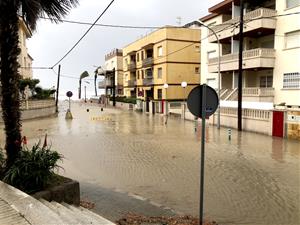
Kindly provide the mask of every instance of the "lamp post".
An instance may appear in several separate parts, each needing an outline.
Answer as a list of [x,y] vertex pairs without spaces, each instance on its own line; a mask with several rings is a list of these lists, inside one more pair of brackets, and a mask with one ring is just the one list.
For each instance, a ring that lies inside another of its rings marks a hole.
[[184,102],[184,106],[183,119],[185,119],[186,104],[186,91],[187,83],[188,82],[185,81],[181,82],[181,86],[184,90],[184,98],[183,96]]
[[166,82],[163,86],[165,90],[165,109],[166,119],[165,124],[167,124],[168,116],[168,104],[166,100],[167,100],[167,93],[168,85]]
[[[212,32],[216,38],[217,39],[218,49],[218,94],[219,100],[220,101],[220,88],[221,84],[220,85],[221,81],[220,68],[220,43],[219,38],[215,31],[211,28],[203,23],[202,21],[199,21],[201,24],[202,25]],[[221,102],[219,102],[218,111],[217,124],[217,128],[220,129],[220,103]]]

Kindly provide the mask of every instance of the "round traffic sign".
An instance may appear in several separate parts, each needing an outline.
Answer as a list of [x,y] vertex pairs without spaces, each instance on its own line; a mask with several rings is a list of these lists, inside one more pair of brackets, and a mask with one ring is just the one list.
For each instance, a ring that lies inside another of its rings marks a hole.
[[69,90],[66,94],[67,97],[71,98],[73,95],[74,94],[70,91]]
[[[187,104],[188,108],[193,115],[197,117],[202,117],[202,101],[203,85],[200,85],[196,87],[189,93],[187,100]],[[219,101],[218,96],[215,90],[209,86],[205,85],[206,87],[206,105],[205,109],[206,117],[208,117],[212,115],[217,109],[219,104]]]

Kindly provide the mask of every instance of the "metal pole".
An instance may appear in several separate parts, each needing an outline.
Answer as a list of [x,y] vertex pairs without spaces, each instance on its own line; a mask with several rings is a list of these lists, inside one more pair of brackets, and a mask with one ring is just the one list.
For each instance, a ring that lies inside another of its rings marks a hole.
[[58,76],[57,83],[56,98],[56,104],[55,102],[56,108],[56,112],[58,112],[58,101],[59,91],[60,77],[61,65],[59,65],[58,70]]
[[84,86],[85,92],[85,102],[87,102],[86,99],[86,86]]
[[[221,75],[220,70],[221,64],[220,60],[221,56],[221,51],[220,53],[221,48],[219,38],[215,31],[213,29],[206,25],[202,22],[200,21],[201,24],[213,33],[217,40],[218,48],[218,93],[219,101],[220,102],[220,96],[221,82]],[[217,123],[217,128],[220,129],[220,103],[219,104],[218,107],[218,112],[217,116],[218,114]]]
[[243,69],[242,71],[243,55],[243,21],[244,1],[242,0],[240,0],[240,14],[239,41],[239,65],[238,84],[238,130],[241,131],[242,131],[242,77]]
[[112,95],[113,93],[113,105],[115,108],[116,104],[116,94],[115,87],[116,89],[115,80],[115,68],[113,68],[112,73],[113,71],[113,76],[112,74],[113,78],[113,81],[112,79],[113,83],[113,88],[112,93],[113,91]]
[[69,99],[69,110],[71,113],[71,107],[70,96]]
[[200,170],[200,208],[199,206],[200,214],[200,223],[198,224],[202,225],[203,223],[203,211],[204,193],[204,166],[205,148],[205,130],[206,112],[206,84],[203,84],[202,89],[202,104],[201,108],[202,116],[202,124],[201,143],[201,154],[200,163],[201,161]]

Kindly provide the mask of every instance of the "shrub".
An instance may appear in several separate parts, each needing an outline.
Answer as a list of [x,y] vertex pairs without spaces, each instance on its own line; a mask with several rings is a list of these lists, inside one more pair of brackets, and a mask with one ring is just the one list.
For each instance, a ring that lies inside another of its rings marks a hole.
[[14,164],[8,169],[4,175],[4,181],[19,189],[28,193],[32,193],[43,189],[47,186],[53,177],[54,173],[54,170],[60,168],[57,164],[59,160],[62,160],[62,155],[55,151],[51,151],[51,147],[40,147],[40,142],[39,144],[34,145],[30,151],[27,147],[22,149],[19,156],[16,160]]
[[[124,96],[118,96],[115,98],[117,102],[122,102],[127,103],[136,104],[136,98],[128,98]],[[110,96],[110,101],[111,101],[113,100],[112,96]]]

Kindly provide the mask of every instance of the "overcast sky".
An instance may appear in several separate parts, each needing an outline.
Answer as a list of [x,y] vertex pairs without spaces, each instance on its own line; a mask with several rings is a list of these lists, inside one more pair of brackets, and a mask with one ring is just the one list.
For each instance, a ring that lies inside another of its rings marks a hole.
[[[177,17],[181,17],[181,25],[190,22],[208,14],[208,8],[221,1],[219,0],[115,0],[104,16],[97,23],[122,25],[145,26],[153,26],[176,25],[178,21]],[[90,84],[84,83],[87,87],[88,95],[94,95],[93,76],[94,66],[99,66],[104,64],[104,56],[115,48],[121,48],[151,31],[148,29],[128,29],[97,27],[95,26],[77,47],[73,51],[70,55],[61,62],[61,74],[75,77],[79,77],[82,72],[86,70],[90,73],[91,77],[86,79]],[[33,67],[48,67],[52,66],[67,52],[90,26],[65,23],[56,24],[40,19],[37,28],[32,37],[27,42],[29,54],[34,58]],[[79,6],[71,11],[69,15],[64,19],[93,23],[100,14],[110,2],[112,0],[79,0]],[[40,79],[42,86],[46,88],[56,87],[57,77],[52,71],[46,70],[33,70],[34,78]],[[60,95],[65,95],[67,90],[71,90],[77,98],[78,92],[78,80],[61,77],[60,90]],[[55,67],[56,72],[59,68]]]

